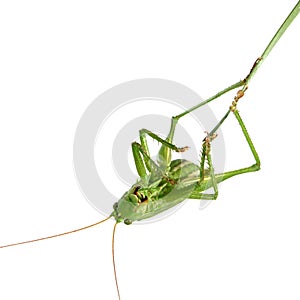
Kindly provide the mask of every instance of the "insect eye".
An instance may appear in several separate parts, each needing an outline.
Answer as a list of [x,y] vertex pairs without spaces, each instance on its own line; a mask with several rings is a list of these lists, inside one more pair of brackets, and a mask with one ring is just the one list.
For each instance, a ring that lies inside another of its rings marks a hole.
[[124,222],[124,224],[129,225],[133,224],[131,223],[133,222],[129,219],[125,219]]

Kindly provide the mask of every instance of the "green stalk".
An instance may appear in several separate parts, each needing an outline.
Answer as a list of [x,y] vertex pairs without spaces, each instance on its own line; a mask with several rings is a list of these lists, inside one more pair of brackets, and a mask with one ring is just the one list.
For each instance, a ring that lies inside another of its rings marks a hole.
[[279,40],[295,18],[299,14],[300,10],[300,2],[299,0],[288,16],[277,31],[269,43],[260,57],[256,60],[249,73],[245,78],[245,79],[238,82],[230,86],[218,93],[204,101],[194,106],[180,114],[172,118],[175,123],[182,117],[197,109],[206,104],[218,98],[224,94],[238,87],[242,87],[241,93],[235,97],[233,105],[230,109],[222,119],[212,131],[211,133],[215,132],[225,120],[229,114],[229,112],[234,110],[238,100],[243,96],[243,94],[247,89],[248,84],[255,74],[257,70]]
[[286,30],[290,25],[299,13],[300,11],[300,1],[298,1],[298,2],[275,34],[265,49],[262,55],[257,59],[245,80],[245,85],[244,83],[243,91],[245,91],[249,82],[253,77],[255,74],[257,70],[264,60],[269,54],[273,48],[280,39]]

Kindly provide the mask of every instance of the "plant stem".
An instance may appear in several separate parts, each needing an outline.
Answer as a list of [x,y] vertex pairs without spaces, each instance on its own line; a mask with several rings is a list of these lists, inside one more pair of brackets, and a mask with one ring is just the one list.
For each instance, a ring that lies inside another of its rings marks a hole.
[[228,116],[230,111],[234,110],[238,100],[243,96],[243,94],[247,89],[248,84],[255,74],[257,70],[279,40],[295,18],[299,14],[300,10],[300,1],[299,0],[288,16],[277,31],[269,43],[260,57],[256,60],[251,69],[249,73],[245,78],[245,79],[238,82],[232,85],[211,97],[201,103],[194,106],[180,114],[174,117],[173,116],[173,121],[177,123],[180,118],[186,115],[200,107],[218,98],[224,94],[236,88],[241,87],[242,94],[235,96],[235,101],[230,109],[218,125],[213,129],[211,133],[216,131]]
[[255,74],[257,70],[264,60],[269,54],[273,48],[280,39],[286,30],[290,25],[292,22],[296,17],[300,11],[300,1],[298,1],[298,2],[292,10],[288,16],[277,31],[265,49],[262,55],[257,59],[245,80],[245,85],[244,83],[243,91],[245,91],[249,82],[253,77]]

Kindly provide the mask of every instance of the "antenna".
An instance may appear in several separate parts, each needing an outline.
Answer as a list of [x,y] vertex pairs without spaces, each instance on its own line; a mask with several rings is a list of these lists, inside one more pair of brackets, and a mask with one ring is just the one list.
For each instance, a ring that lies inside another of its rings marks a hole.
[[114,274],[116,286],[118,295],[118,299],[121,300],[120,296],[120,292],[119,290],[117,277],[116,270],[115,260],[114,249],[114,243],[116,227],[118,223],[119,222],[116,222],[113,229],[112,242],[112,256],[113,262]]
[[106,221],[112,217],[110,216],[105,219],[90,225],[77,229],[54,235],[40,238],[26,241],[10,244],[2,246],[0,246],[0,248],[5,248],[19,245],[36,242],[57,237],[66,235],[77,232],[93,227],[102,223]]

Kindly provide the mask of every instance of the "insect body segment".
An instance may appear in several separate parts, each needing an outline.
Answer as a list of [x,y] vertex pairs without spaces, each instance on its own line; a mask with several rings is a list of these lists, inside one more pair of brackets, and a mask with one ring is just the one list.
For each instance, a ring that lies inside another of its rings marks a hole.
[[199,180],[199,167],[191,162],[181,159],[177,159],[172,161],[166,173],[162,176],[153,176],[153,172],[146,177],[141,179],[129,189],[129,191],[125,193],[114,207],[114,211],[112,215],[115,217],[117,222],[126,221],[127,224],[129,219],[132,222],[152,217],[178,204],[187,198],[192,191]]

